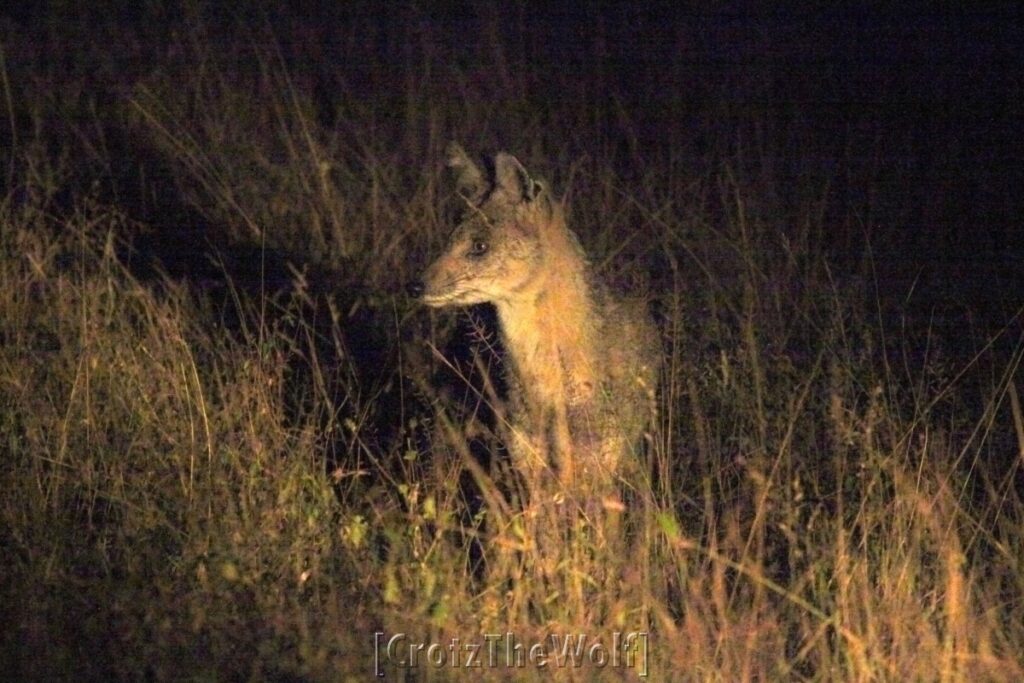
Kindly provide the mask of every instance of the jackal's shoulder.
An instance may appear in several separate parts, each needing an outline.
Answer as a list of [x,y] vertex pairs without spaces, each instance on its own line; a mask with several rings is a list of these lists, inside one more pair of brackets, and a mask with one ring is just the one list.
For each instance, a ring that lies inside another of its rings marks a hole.
[[642,294],[624,293],[600,281],[592,287],[597,336],[601,344],[613,357],[612,362],[620,362],[632,367],[642,366],[657,367],[660,356],[660,336],[650,311],[650,298]]

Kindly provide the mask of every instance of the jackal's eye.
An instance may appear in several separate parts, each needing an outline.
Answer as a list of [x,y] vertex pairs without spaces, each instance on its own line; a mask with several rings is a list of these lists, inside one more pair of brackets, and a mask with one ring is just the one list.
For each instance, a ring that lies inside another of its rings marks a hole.
[[472,244],[468,255],[472,257],[479,257],[485,254],[489,247],[488,242],[481,240],[475,240]]

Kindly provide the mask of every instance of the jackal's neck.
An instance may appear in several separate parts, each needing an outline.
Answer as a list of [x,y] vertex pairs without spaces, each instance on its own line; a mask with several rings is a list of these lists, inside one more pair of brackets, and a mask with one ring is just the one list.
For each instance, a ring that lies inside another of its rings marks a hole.
[[537,400],[548,402],[570,400],[569,397],[594,385],[595,372],[593,351],[596,320],[586,263],[573,238],[566,233],[566,242],[546,254],[544,264],[534,281],[513,296],[496,303],[503,341],[515,372],[525,392]]

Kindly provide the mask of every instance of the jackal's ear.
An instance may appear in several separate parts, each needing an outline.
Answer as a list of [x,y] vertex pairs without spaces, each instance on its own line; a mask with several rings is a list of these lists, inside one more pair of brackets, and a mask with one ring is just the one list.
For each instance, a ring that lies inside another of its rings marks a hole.
[[499,152],[494,159],[496,187],[500,189],[509,197],[519,200],[532,201],[536,195],[536,185],[520,162],[515,157],[504,152]]
[[549,196],[547,184],[544,181],[536,179],[531,179],[525,194],[527,199],[532,202],[533,201],[549,202]]
[[484,195],[488,188],[484,175],[479,168],[468,156],[461,146],[454,141],[449,143],[446,149],[446,164],[456,174],[456,188],[459,194],[468,200],[476,202]]

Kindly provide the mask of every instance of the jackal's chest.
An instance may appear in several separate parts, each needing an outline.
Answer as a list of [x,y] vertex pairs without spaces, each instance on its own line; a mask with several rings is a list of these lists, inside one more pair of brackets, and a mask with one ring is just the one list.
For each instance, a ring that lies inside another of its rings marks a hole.
[[519,394],[520,399],[529,409],[566,408],[586,405],[594,401],[597,391],[598,379],[584,355],[577,349],[563,349],[555,347],[548,349],[535,349],[533,353],[510,357],[510,370],[513,375],[513,385]]
[[521,399],[530,410],[552,408],[556,411],[591,401],[596,392],[598,370],[588,320],[590,316],[588,307],[579,303],[586,298],[580,295],[571,298],[571,287],[559,289],[553,287],[520,306],[498,306],[503,341],[508,354],[509,368],[521,395]]

